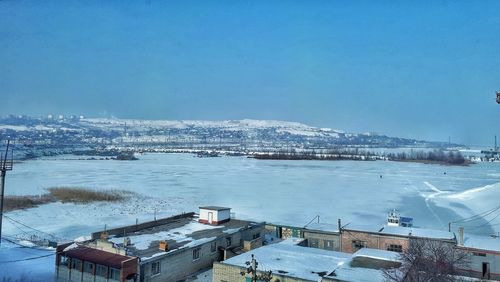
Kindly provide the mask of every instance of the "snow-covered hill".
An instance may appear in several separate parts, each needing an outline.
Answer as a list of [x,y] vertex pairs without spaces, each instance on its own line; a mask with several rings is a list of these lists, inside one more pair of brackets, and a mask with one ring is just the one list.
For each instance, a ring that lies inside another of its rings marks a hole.
[[69,144],[90,146],[106,144],[110,145],[159,146],[175,148],[208,148],[229,149],[235,151],[240,151],[249,148],[281,149],[285,148],[290,149],[294,148],[307,149],[329,148],[347,146],[370,147],[438,147],[448,145],[443,143],[393,137],[371,133],[347,133],[343,131],[327,128],[320,128],[296,122],[269,120],[253,120],[249,119],[237,120],[208,121],[196,120],[150,120],[103,118],[89,118],[77,117],[53,119],[10,116],[0,119],[0,139],[12,139],[19,144],[60,146]]

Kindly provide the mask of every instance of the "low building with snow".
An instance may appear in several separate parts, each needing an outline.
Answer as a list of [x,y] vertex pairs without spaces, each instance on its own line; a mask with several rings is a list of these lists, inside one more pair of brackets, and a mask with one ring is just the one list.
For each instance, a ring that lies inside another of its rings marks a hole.
[[442,242],[442,243],[456,245],[456,238],[453,232],[412,227],[392,226],[385,225],[381,226],[374,225],[372,226],[365,226],[349,225],[341,228],[341,246],[340,248],[342,252],[353,253],[362,248],[370,248],[398,252],[402,252],[408,248],[412,240],[423,239]]
[[222,262],[214,263],[213,274],[213,281],[225,281],[238,282],[251,281],[252,273],[248,273],[248,262],[252,261],[252,254],[257,261],[257,275],[266,275],[271,271],[272,277],[271,281],[290,282],[319,281],[384,281],[383,268],[398,268],[401,264],[398,259],[398,253],[380,250],[364,249],[354,254],[350,254],[307,247],[305,245],[305,239],[297,238],[289,238],[279,243],[267,245],[249,252],[239,255]]
[[477,278],[490,280],[500,280],[500,238],[498,237],[471,235],[464,235],[463,230],[460,230],[457,248],[468,255],[468,263],[463,270],[464,275]]
[[[158,220],[93,233],[90,240],[58,246],[56,256],[56,281],[118,281],[122,282],[131,281],[151,282],[158,281],[176,281],[181,280],[198,271],[212,266],[213,262],[224,260],[262,245],[264,223],[239,220],[219,215],[222,220],[218,220],[215,216],[211,223],[204,223],[206,213],[200,216],[193,213],[188,213]],[[199,210],[207,210],[205,206]],[[229,212],[229,208],[222,209]]]

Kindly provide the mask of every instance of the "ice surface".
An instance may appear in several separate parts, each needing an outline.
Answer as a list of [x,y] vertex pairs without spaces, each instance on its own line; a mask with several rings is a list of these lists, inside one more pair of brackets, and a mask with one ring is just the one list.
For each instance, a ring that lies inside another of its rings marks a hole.
[[[500,163],[482,163],[466,167],[445,166],[383,161],[299,161],[259,160],[240,157],[196,158],[188,154],[146,154],[140,156],[140,161],[84,160],[61,160],[65,157],[41,159],[19,163],[6,177],[6,195],[36,195],[46,193],[46,188],[54,186],[74,186],[101,189],[121,189],[136,192],[138,196],[121,203],[96,203],[81,205],[53,203],[30,209],[8,212],[8,216],[30,226],[69,240],[103,229],[132,224],[153,219],[155,211],[158,218],[197,210],[200,205],[215,205],[231,207],[237,218],[280,223],[302,227],[319,214],[322,223],[336,225],[338,217],[342,219],[342,225],[349,223],[382,226],[385,222],[387,213],[395,207],[405,216],[414,217],[414,226],[447,230],[448,222],[471,216],[498,206],[498,196],[500,192]],[[487,235],[499,231],[500,225],[490,216],[465,225],[466,233],[474,232]],[[11,236],[22,233],[15,224],[4,218],[4,234]],[[12,264],[0,264],[0,273],[12,268]],[[53,273],[53,258],[46,269]],[[0,261],[10,259],[0,252]],[[454,230],[459,226],[451,225]]]

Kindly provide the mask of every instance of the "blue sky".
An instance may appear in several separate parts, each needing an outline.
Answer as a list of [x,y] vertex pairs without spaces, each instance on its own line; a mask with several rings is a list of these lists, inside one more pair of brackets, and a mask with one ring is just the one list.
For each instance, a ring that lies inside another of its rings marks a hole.
[[1,0],[0,5],[0,89],[3,107],[1,115],[10,114],[44,115],[48,113],[78,114],[127,118],[164,119],[271,119],[297,121],[316,126],[336,128],[356,132],[371,131],[393,136],[446,141],[451,135],[452,141],[475,145],[492,144],[493,135],[500,134],[500,106],[494,102],[495,91],[500,89],[500,1],[188,1],[39,1]]

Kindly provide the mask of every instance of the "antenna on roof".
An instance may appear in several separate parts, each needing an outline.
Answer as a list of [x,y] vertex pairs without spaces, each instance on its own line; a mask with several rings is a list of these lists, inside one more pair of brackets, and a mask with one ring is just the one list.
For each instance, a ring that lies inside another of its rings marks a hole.
[[1,176],[0,183],[0,245],[1,243],[1,239],[3,213],[4,191],[5,183],[6,172],[12,170],[13,166],[13,153],[12,149],[10,150],[9,151],[10,140],[8,140],[7,143],[5,153],[0,158],[0,172]]

